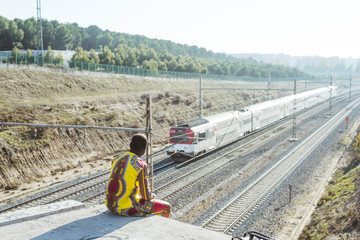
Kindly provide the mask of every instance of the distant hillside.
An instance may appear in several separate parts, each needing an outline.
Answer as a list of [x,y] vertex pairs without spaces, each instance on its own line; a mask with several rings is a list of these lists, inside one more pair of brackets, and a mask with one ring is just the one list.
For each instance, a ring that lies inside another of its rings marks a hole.
[[[43,28],[43,43],[44,49],[65,50],[65,49],[77,51],[72,60],[79,62],[85,62],[141,68],[155,70],[185,72],[207,74],[241,76],[260,78],[266,78],[270,73],[272,77],[291,78],[295,77],[310,78],[308,74],[295,68],[285,66],[259,63],[251,59],[240,59],[221,53],[215,53],[200,47],[174,43],[168,40],[151,39],[144,36],[114,32],[107,30],[103,30],[96,26],[92,25],[86,28],[81,27],[76,23],[70,23],[62,24],[55,20],[49,21],[44,19],[42,24]],[[14,56],[23,57],[17,51],[21,49],[36,49],[38,45],[39,41],[37,33],[37,23],[34,17],[26,20],[17,19],[9,20],[0,16],[0,51],[9,50],[13,50],[12,59],[9,60],[14,61]],[[31,59],[31,51],[23,58]]]
[[332,57],[327,58],[318,56],[294,56],[283,54],[268,54],[246,53],[241,54],[231,54],[232,56],[240,59],[245,58],[251,58],[256,61],[266,63],[268,64],[283,65],[294,67],[312,74],[321,73],[351,73],[360,74],[360,59]]
[[[179,55],[203,58],[212,58],[220,60],[236,59],[223,53],[215,53],[204,48],[175,43],[168,40],[153,39],[140,35],[133,35],[125,33],[114,32],[107,30],[101,30],[97,25],[92,25],[86,28],[81,27],[76,23],[70,23],[62,24],[55,20],[50,20],[43,19],[43,36],[44,50],[50,46],[54,49],[58,50],[73,49],[80,47],[88,51],[92,49],[99,50],[107,46],[112,50],[116,48],[120,43],[131,48],[139,47],[141,45],[152,49],[156,52],[167,52],[175,56]],[[15,47],[22,49],[36,49],[38,45],[37,26],[37,22],[35,18],[31,18],[24,20],[16,18],[13,21],[0,16],[0,51],[7,50],[11,50]]]

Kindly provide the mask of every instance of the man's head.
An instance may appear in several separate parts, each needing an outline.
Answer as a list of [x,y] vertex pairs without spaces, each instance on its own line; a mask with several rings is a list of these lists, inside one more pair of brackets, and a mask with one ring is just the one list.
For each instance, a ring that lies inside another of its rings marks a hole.
[[147,144],[147,139],[145,135],[141,134],[135,134],[132,138],[130,145],[130,151],[134,153],[139,157],[141,157],[145,152]]

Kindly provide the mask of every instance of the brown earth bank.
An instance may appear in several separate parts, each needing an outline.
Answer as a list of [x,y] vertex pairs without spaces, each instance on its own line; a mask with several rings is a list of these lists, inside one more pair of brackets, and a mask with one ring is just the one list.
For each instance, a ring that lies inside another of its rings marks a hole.
[[[185,121],[198,118],[199,114],[199,79],[166,79],[113,75],[94,77],[76,74],[56,73],[38,70],[22,69],[0,69],[0,122],[76,125],[88,125],[131,128],[145,128],[145,119],[146,95],[151,95],[152,105],[154,146],[162,147],[166,145],[168,138],[169,127]],[[70,169],[76,168],[79,162],[90,163],[90,168],[108,163],[98,162],[127,148],[131,134],[125,132],[52,128],[8,127],[1,126],[0,131],[0,188],[6,190],[15,189],[22,184],[35,181],[50,175],[56,175]],[[262,90],[254,91],[203,91],[204,116],[227,110],[239,109],[248,105],[267,99],[267,92]],[[267,83],[257,83],[203,80],[203,87],[232,88],[265,88]],[[290,92],[272,92],[273,99]],[[273,87],[286,87],[293,83],[278,83],[282,86]]]

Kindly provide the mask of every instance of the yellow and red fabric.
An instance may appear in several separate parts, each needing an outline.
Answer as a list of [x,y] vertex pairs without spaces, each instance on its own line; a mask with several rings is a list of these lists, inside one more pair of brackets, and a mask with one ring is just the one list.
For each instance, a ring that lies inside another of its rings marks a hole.
[[110,175],[106,191],[106,197],[105,204],[109,210],[124,216],[145,216],[149,214],[155,214],[167,217],[170,217],[171,206],[166,202],[152,199],[154,195],[151,192],[148,179],[149,175],[148,165],[135,154],[131,152],[127,152],[114,160],[111,168]]

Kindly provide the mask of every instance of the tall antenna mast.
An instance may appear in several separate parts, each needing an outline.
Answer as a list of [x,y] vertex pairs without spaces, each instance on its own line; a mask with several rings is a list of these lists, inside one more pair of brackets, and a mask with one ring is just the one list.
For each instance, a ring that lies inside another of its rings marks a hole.
[[38,26],[37,30],[38,34],[38,39],[37,50],[40,50],[41,48],[41,54],[43,58],[43,41],[42,26],[41,9],[41,0],[37,0],[37,18]]

